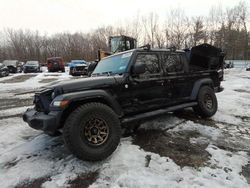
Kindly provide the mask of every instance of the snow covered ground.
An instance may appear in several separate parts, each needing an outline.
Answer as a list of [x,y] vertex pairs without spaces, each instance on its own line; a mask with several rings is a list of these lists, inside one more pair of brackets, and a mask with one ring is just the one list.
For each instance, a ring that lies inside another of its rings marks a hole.
[[122,139],[118,148],[110,158],[100,162],[92,162],[80,161],[70,154],[64,146],[61,137],[49,137],[41,132],[29,128],[27,124],[22,121],[21,115],[32,103],[33,90],[51,82],[73,78],[66,73],[49,73],[45,72],[37,74],[16,74],[0,79],[0,177],[1,187],[89,187],[198,187],[250,187],[250,77],[250,72],[238,69],[226,70],[224,85],[225,90],[217,94],[219,105],[218,113],[210,119],[206,120],[197,118],[190,109],[178,115],[169,114],[143,124],[137,134]]

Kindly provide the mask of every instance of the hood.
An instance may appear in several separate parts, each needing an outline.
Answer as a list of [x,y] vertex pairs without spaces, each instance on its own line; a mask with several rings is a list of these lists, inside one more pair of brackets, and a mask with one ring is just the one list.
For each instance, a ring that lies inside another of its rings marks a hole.
[[87,67],[87,65],[85,64],[75,64],[75,67]]
[[63,91],[63,93],[66,93],[79,91],[91,89],[97,89],[106,88],[113,85],[117,84],[123,77],[119,76],[120,77],[107,76],[105,77],[94,77],[75,79],[67,81],[63,81],[55,83],[46,87],[48,88],[60,91]]
[[38,65],[24,65],[24,67],[38,67]]
[[79,62],[75,63],[77,62],[73,63],[70,63],[69,66],[70,67],[83,66],[87,66],[86,63]]

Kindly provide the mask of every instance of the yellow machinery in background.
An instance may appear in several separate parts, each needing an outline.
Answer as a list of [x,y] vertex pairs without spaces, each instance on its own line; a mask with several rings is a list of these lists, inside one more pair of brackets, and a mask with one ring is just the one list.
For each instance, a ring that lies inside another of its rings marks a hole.
[[137,40],[134,38],[128,36],[122,35],[119,36],[110,36],[109,39],[109,47],[110,51],[109,52],[101,50],[102,49],[98,50],[98,59],[99,61],[103,58],[113,54],[116,53],[133,49],[137,47]]

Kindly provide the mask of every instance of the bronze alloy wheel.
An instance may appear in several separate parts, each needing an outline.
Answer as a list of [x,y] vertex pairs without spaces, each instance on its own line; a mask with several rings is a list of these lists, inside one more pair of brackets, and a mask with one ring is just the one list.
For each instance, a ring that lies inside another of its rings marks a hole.
[[88,120],[85,125],[84,130],[84,136],[90,144],[97,146],[102,145],[107,139],[109,135],[109,128],[105,120],[104,120],[100,118],[93,118],[89,120]]
[[204,97],[204,103],[207,109],[211,110],[213,107],[213,101],[212,97],[208,94],[207,93]]
[[104,104],[95,102],[91,102],[82,105],[77,108],[67,119],[63,128],[63,137],[65,144],[70,151],[80,159],[84,160],[93,161],[103,160],[112,154],[116,149],[120,142],[121,134],[121,130],[120,121],[116,113],[108,106]]

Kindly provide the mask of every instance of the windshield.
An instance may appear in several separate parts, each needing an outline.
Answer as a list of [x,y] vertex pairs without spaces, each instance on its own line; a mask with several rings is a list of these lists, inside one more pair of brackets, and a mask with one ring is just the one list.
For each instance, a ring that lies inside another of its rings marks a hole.
[[28,61],[27,60],[26,65],[37,65],[40,64],[36,61]]
[[17,61],[15,60],[5,60],[4,59],[3,64],[7,66],[12,66],[10,65],[15,66],[17,65]]
[[110,57],[108,57],[100,61],[94,71],[93,74],[120,74],[124,73],[127,67],[132,54],[132,52],[128,52],[126,53],[125,53],[117,55]]
[[123,40],[122,42],[121,37],[113,37],[111,40],[111,51],[112,53],[121,52],[123,47]]
[[74,64],[87,64],[85,63],[87,62],[83,61],[78,60],[80,61],[74,60],[72,60],[71,63]]

